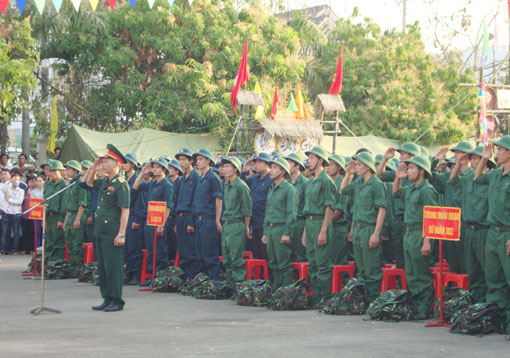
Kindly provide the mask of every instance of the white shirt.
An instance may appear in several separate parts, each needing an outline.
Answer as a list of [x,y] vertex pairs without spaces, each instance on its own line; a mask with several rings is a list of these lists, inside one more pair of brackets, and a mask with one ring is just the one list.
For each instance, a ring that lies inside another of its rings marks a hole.
[[[0,183],[0,210],[4,211],[4,213],[7,209],[9,204],[8,203],[5,199],[4,195],[3,194],[4,186],[8,185],[10,183],[7,181],[4,183]],[[1,214],[0,217],[1,219]]]
[[[6,210],[4,210],[6,214],[21,214],[22,210],[22,204],[24,199],[25,191],[18,186],[14,189],[11,184],[7,186],[3,186],[5,187],[1,190],[8,195],[8,205]],[[5,195],[3,194],[5,201]]]
[[31,192],[30,195],[31,198],[43,198],[43,189],[34,188]]

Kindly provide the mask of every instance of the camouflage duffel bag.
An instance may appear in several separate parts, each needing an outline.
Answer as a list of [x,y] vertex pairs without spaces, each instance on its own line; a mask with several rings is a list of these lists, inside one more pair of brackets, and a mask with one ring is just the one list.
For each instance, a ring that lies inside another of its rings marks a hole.
[[177,267],[171,266],[167,268],[162,270],[158,271],[154,280],[151,285],[152,292],[177,292],[179,288],[182,284],[184,275],[185,275],[184,271]]
[[177,291],[181,294],[187,296],[192,296],[192,288],[190,283],[191,281],[191,279],[187,278],[185,280],[184,278],[181,284],[178,288]]
[[234,290],[231,283],[226,281],[207,280],[202,282],[201,284],[193,288],[193,296],[198,299],[228,299],[232,297]]
[[500,333],[504,333],[504,314],[498,307],[496,303],[477,303],[458,312],[454,313],[451,319],[452,325],[450,329],[450,333],[457,333],[469,335],[475,335],[482,336],[493,332]]
[[[37,259],[37,273],[39,274],[41,273],[42,259],[42,253],[38,253],[37,256],[36,261]],[[28,269],[21,273],[33,273],[34,271],[34,256],[32,256],[32,258],[28,265]],[[49,256],[47,252],[45,255],[46,257],[45,262],[48,263]]]
[[283,287],[277,289],[273,294],[269,303],[268,308],[279,311],[286,310],[302,310],[306,309],[308,305],[308,301],[306,283],[306,279],[302,279],[290,285]]
[[[451,324],[453,314],[460,311],[465,308],[470,307],[473,303],[472,298],[472,294],[468,291],[464,289],[457,287],[446,287],[444,293],[444,305],[443,303],[444,311],[444,319],[447,323]],[[440,320],[440,300],[435,298],[435,307],[434,312],[436,319]]]
[[64,260],[58,260],[54,261],[51,261],[46,265],[45,270],[45,278],[50,280],[57,279],[64,279],[71,278],[73,275],[71,268],[71,266],[68,261]]
[[397,289],[395,290],[389,290],[381,293],[376,300],[370,303],[367,313],[372,320],[378,320],[388,322],[398,322],[404,320],[410,320],[412,316],[412,310],[408,303],[409,292],[405,290]]
[[235,295],[236,304],[246,306],[251,306],[260,307],[267,306],[270,302],[272,295],[273,288],[268,280],[248,280],[250,281],[245,281],[238,284]]
[[93,283],[94,272],[96,274],[98,269],[97,262],[90,262],[85,264],[81,265],[78,281],[80,282]]
[[366,287],[362,282],[355,278],[353,278],[347,282],[345,286],[337,293],[334,294],[321,305],[320,312],[336,315],[361,315],[365,313],[369,303],[366,294]]

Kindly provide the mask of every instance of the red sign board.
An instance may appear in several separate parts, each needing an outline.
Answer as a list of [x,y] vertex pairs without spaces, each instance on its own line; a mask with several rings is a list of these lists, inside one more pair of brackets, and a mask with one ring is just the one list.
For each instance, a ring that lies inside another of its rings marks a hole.
[[154,201],[148,201],[147,225],[152,226],[164,226],[165,220],[166,202]]
[[[37,207],[29,212],[29,219],[38,220],[43,220],[44,212],[44,205],[42,204]],[[29,205],[30,209],[45,200],[41,198],[30,198]]]
[[425,206],[423,210],[423,236],[432,239],[436,239],[454,241],[459,241],[460,237],[461,213],[461,209],[454,207],[445,207]]

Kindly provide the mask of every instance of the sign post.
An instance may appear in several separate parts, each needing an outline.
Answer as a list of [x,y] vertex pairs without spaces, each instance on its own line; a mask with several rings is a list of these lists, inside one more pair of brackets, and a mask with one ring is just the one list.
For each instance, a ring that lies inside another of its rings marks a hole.
[[[157,249],[157,228],[160,226],[164,226],[165,222],[166,202],[156,201],[148,201],[147,221],[147,225],[154,226],[154,231],[152,263],[152,279],[151,283],[153,283],[155,278],[156,265]],[[138,291],[152,291],[152,288],[143,288]]]
[[427,327],[452,327],[444,321],[444,308],[443,285],[443,240],[454,241],[460,241],[460,232],[461,210],[460,208],[452,207],[445,207],[425,206],[423,210],[423,237],[439,240],[439,277],[438,284],[440,303],[440,318],[438,322],[431,322],[424,325]]
[[30,208],[36,207],[29,212],[29,219],[34,220],[34,266],[33,264],[34,270],[32,273],[23,273],[22,276],[37,276],[37,240],[38,236],[37,227],[37,220],[42,220],[44,213],[44,205],[40,203],[42,203],[45,199],[30,198],[29,205]]

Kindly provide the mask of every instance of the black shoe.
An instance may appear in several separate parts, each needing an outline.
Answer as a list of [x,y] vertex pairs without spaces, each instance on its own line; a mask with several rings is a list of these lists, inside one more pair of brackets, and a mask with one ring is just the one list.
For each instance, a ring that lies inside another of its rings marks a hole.
[[147,287],[151,286],[152,280],[153,279],[148,279],[143,283],[139,284],[140,287]]
[[105,312],[109,312],[122,311],[124,307],[113,304],[111,304],[106,307],[105,307],[103,311]]
[[104,310],[105,308],[109,306],[109,304],[105,302],[104,301],[101,305],[95,306],[92,307],[93,310],[100,311]]
[[138,277],[132,277],[127,283],[127,285],[131,286],[138,285],[140,281]]

